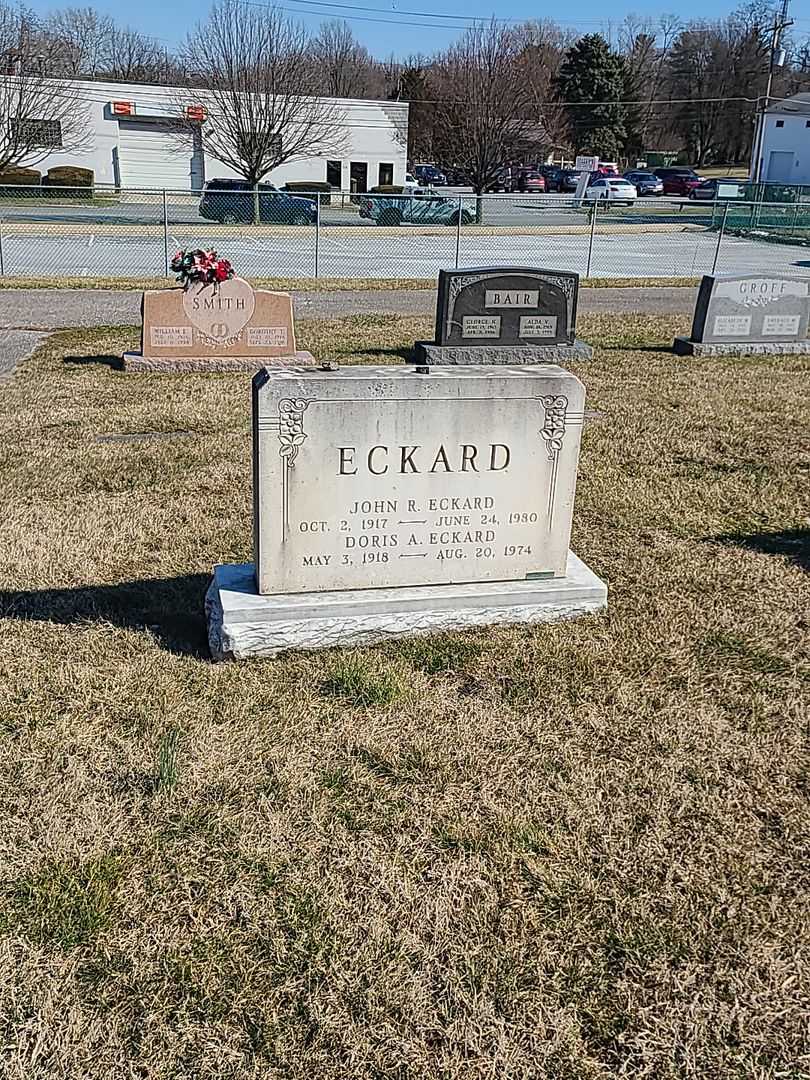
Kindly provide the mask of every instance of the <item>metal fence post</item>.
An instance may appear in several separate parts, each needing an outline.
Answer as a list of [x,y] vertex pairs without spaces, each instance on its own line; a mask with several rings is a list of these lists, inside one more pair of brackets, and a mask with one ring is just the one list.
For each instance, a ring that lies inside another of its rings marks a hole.
[[585,277],[589,278],[591,274],[592,254],[593,250],[595,226],[598,207],[598,197],[594,199],[591,211],[590,231],[587,258],[586,272]]
[[4,262],[3,241],[3,220],[0,216],[0,276],[4,276],[5,272]]
[[720,250],[723,237],[726,225],[726,222],[729,210],[729,204],[728,201],[725,205],[719,229],[712,267],[711,274],[715,274],[719,258]]
[[169,240],[168,223],[167,196],[165,187],[162,192],[163,210],[164,255],[164,276],[168,277],[170,273]]
[[316,193],[316,209],[315,232],[314,261],[314,276],[317,280],[319,276],[319,255],[320,239],[321,209],[320,194]]
[[463,204],[461,195],[458,195],[458,202],[455,253],[455,269],[459,269],[460,251],[461,226],[462,214],[462,208]]

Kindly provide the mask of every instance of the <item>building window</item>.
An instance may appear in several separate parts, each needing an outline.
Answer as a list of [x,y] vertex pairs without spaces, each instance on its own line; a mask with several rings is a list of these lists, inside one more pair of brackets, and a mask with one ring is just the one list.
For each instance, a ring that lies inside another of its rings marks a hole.
[[808,128],[810,128],[810,120],[808,120],[805,122],[805,126]]
[[342,164],[340,160],[327,160],[326,165],[326,182],[333,187],[340,188],[342,183]]
[[378,185],[385,186],[393,185],[394,179],[394,167],[392,163],[380,163],[378,169]]
[[782,120],[777,120],[775,123],[776,128],[783,128],[784,126],[784,121]]
[[12,137],[16,143],[32,147],[53,148],[57,149],[63,147],[61,124],[60,120],[30,119],[11,119]]

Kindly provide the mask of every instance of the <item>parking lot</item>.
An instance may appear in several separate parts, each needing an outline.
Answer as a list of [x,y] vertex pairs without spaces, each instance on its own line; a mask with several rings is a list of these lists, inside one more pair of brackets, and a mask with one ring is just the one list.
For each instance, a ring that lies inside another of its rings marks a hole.
[[464,224],[411,224],[381,226],[359,213],[357,202],[335,194],[311,224],[291,225],[270,221],[259,224],[220,224],[201,217],[197,195],[173,192],[127,192],[90,199],[62,198],[4,199],[0,204],[0,273],[5,276],[47,277],[78,276],[123,278],[166,275],[170,254],[181,247],[214,247],[231,259],[241,274],[266,277],[434,278],[439,268],[493,264],[531,265],[570,270],[592,277],[692,277],[708,272],[753,272],[765,268],[806,273],[810,268],[810,250],[797,244],[774,245],[721,232],[722,217],[712,207],[673,199],[640,199],[631,207],[600,206],[594,220],[592,209],[560,195],[503,195],[482,197],[479,204],[469,192],[442,190],[438,207],[446,215],[447,208],[465,208]]

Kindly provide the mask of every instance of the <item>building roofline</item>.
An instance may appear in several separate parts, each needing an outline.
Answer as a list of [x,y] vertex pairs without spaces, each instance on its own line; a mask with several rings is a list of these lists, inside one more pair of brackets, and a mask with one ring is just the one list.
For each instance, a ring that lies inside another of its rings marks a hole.
[[775,102],[765,110],[767,114],[788,115],[799,115],[810,116],[810,93],[800,93],[786,99]]

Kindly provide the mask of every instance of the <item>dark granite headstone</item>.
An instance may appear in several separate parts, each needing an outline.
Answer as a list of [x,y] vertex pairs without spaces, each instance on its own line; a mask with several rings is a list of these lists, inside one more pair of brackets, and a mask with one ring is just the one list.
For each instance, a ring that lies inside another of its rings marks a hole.
[[416,343],[416,363],[441,364],[502,364],[558,362],[567,359],[582,359],[591,356],[590,347],[575,339],[578,275],[572,272],[516,267],[491,267],[439,272],[435,341]]
[[735,276],[704,276],[699,290],[690,338],[676,338],[674,350],[681,355],[708,355],[809,352],[808,323],[810,319],[810,279],[768,274],[751,274]]

